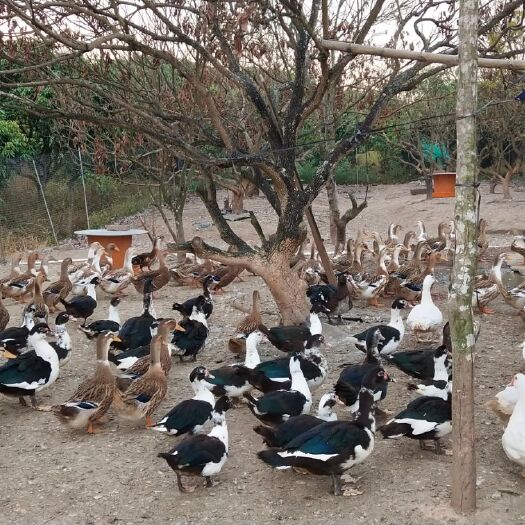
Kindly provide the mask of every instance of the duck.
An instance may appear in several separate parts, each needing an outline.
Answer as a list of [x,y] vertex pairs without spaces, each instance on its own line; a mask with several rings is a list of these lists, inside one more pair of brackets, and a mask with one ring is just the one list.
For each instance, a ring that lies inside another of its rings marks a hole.
[[84,269],[90,268],[94,260],[95,254],[98,249],[103,249],[102,245],[97,241],[95,241],[89,244],[86,261],[75,264],[69,266],[68,271],[69,276],[71,281],[75,281],[74,277],[79,275]]
[[59,302],[59,298],[66,299],[69,294],[72,291],[73,285],[69,278],[68,269],[72,263],[72,259],[68,257],[62,260],[59,280],[52,283],[43,291],[43,298],[45,303],[49,309],[50,312],[54,312]]
[[76,296],[86,294],[86,286],[95,278],[99,280],[102,275],[102,271],[100,267],[100,261],[105,249],[99,244],[97,249],[95,250],[95,254],[91,264],[84,266],[77,272],[73,274],[69,273],[69,277],[73,285],[72,291],[71,293]]
[[476,306],[481,314],[490,315],[496,312],[488,306],[489,303],[499,296],[500,292],[498,286],[491,278],[484,275],[478,275],[475,279],[473,288],[472,301],[473,306]]
[[12,257],[11,262],[11,266],[10,273],[6,276],[0,278],[0,285],[4,284],[13,279],[21,275],[20,262],[21,264],[22,256],[19,254],[17,254]]
[[265,334],[271,344],[278,349],[284,352],[301,352],[311,335],[315,335],[322,334],[322,325],[319,316],[319,312],[324,312],[326,308],[323,304],[317,303],[311,307],[309,318],[309,326],[305,325],[299,325],[279,326],[268,328],[264,324],[259,325],[259,330]]
[[[493,411],[503,422],[507,423],[512,414],[518,399],[518,392],[514,380],[512,380],[506,387],[505,389],[496,394],[494,398],[486,403],[485,407]],[[522,356],[525,361],[525,341],[522,345]]]
[[379,366],[370,370],[365,377],[359,392],[359,409],[357,418],[353,421],[329,421],[315,426],[306,432],[299,435],[288,443],[282,448],[271,448],[258,452],[258,457],[265,463],[275,468],[280,469],[298,468],[303,469],[314,475],[326,475],[332,477],[332,493],[337,496],[342,495],[341,484],[341,476],[344,472],[367,459],[373,451],[375,443],[375,420],[372,409],[374,402],[373,392],[381,388],[388,378],[388,374]]
[[250,381],[253,370],[260,362],[257,346],[260,342],[266,339],[265,335],[261,332],[257,330],[249,335],[246,341],[246,353],[244,365],[232,365],[210,370],[209,377],[204,381],[204,385],[217,397],[225,395],[235,398],[242,398],[244,394],[252,390],[253,387]]
[[27,352],[7,361],[0,369],[0,393],[8,396],[17,397],[22,405],[27,406],[25,397],[30,397],[32,408],[38,410],[38,406],[35,395],[55,382],[59,374],[59,359],[57,353],[46,340],[46,336],[51,332],[48,325],[44,323],[37,323],[29,332],[27,344],[33,348],[34,352]]
[[438,226],[438,236],[433,238],[427,238],[425,242],[428,248],[432,251],[442,251],[447,247],[448,235],[450,232],[450,226],[448,222],[441,222]]
[[[359,408],[359,393],[364,378],[370,370],[374,369],[380,365],[378,357],[378,345],[383,339],[380,329],[377,328],[368,334],[366,342],[366,355],[365,359],[362,363],[347,366],[342,370],[338,379],[334,386],[334,390],[339,399],[345,404],[350,413],[354,414]],[[374,401],[378,402],[386,397],[387,393],[387,382],[382,382],[380,389],[374,391]]]
[[213,311],[213,302],[211,297],[210,288],[213,285],[219,283],[220,279],[212,274],[206,277],[203,283],[203,291],[202,295],[194,298],[189,299],[183,303],[174,303],[172,307],[173,310],[178,311],[187,319],[192,313],[194,306],[201,296],[204,297],[205,301],[202,309],[207,319],[210,317]]
[[106,245],[100,261],[100,266],[102,271],[102,275],[104,275],[108,272],[114,268],[113,261],[113,256],[114,252],[120,252],[120,249],[115,243],[111,242]]
[[203,428],[212,418],[215,402],[214,396],[204,383],[210,377],[210,373],[206,367],[198,366],[191,371],[189,378],[190,382],[195,395],[192,399],[183,400],[174,407],[156,423],[150,427],[153,430],[173,435],[179,436],[188,433],[192,434],[202,432]]
[[412,309],[409,314],[406,321],[407,327],[413,331],[419,343],[421,340],[421,334],[431,334],[435,333],[441,326],[443,322],[443,315],[439,308],[433,303],[431,293],[431,288],[435,281],[433,276],[430,274],[424,278],[421,302]]
[[29,310],[32,312],[35,323],[48,323],[49,309],[45,302],[41,291],[41,287],[44,281],[45,277],[44,273],[39,272],[35,278],[33,284],[33,297],[31,302],[26,305],[23,311],[23,318]]
[[435,397],[439,397],[446,400],[448,390],[452,388],[451,378],[452,370],[451,355],[446,346],[442,345],[434,350],[433,359],[433,375],[431,379],[425,379],[422,384],[418,384],[408,383],[408,389],[415,391],[422,395]]
[[162,236],[155,236],[153,240],[153,244],[151,252],[140,253],[132,257],[131,261],[133,266],[139,266],[141,273],[145,266],[150,270],[152,265],[156,262],[158,258],[159,250],[158,246],[161,240],[162,240]]
[[70,361],[72,352],[72,344],[70,335],[67,330],[67,322],[74,319],[68,314],[64,312],[60,312],[55,319],[55,324],[54,333],[57,339],[57,342],[50,342],[50,344],[55,350],[58,356],[61,369]]
[[96,338],[101,332],[107,332],[118,333],[121,327],[121,321],[118,306],[121,302],[120,297],[112,297],[109,303],[108,314],[107,319],[97,320],[92,322],[85,326],[79,326],[79,329],[90,339]]
[[39,257],[38,252],[33,252],[28,255],[27,262],[27,268],[26,272],[21,273],[17,276],[1,285],[1,292],[2,298],[8,297],[24,303],[26,298],[32,291],[34,280],[37,274],[34,268],[36,261]]
[[271,391],[256,399],[249,393],[244,394],[251,412],[260,420],[264,423],[275,424],[279,424],[287,420],[292,416],[309,413],[311,407],[312,401],[311,393],[302,371],[299,356],[293,354],[289,361],[289,367],[291,378],[291,387],[289,391],[284,389]]
[[426,241],[428,237],[426,232],[426,228],[424,222],[418,219],[417,223],[417,227],[419,231],[416,234],[416,239],[417,243],[421,242]]
[[99,281],[99,277],[93,277],[90,281],[85,284],[86,295],[72,297],[70,300],[59,298],[60,303],[64,306],[66,312],[73,317],[83,319],[82,326],[85,326],[88,318],[92,316],[97,306],[97,297],[95,288]]
[[501,253],[496,258],[495,263],[492,269],[492,276],[505,302],[521,312],[525,306],[525,281],[518,286],[508,291],[503,285],[501,267],[508,255],[507,253]]
[[[289,366],[289,359],[286,357],[282,358],[270,360],[262,362],[253,367],[253,373],[249,375],[249,380],[252,386],[264,393],[270,392],[276,390],[288,390],[291,386],[291,378]],[[328,366],[326,358],[320,351],[320,347],[324,342],[324,338],[322,334],[316,334],[311,336],[306,343],[303,352],[297,353],[303,374],[311,391],[317,388],[324,382],[328,372]],[[260,360],[257,353],[257,359]]]
[[525,263],[525,238],[523,237],[515,237],[512,242],[510,248],[510,250],[521,255],[522,256],[524,260],[524,265]]
[[228,340],[228,347],[229,351],[239,356],[243,356],[246,351],[246,339],[249,334],[257,329],[262,323],[262,319],[260,309],[260,293],[258,290],[254,290],[252,294],[252,309],[236,326],[235,334]]
[[143,310],[140,316],[131,317],[123,323],[119,331],[119,336],[121,343],[113,346],[120,350],[125,350],[137,348],[144,345],[148,345],[151,340],[151,334],[150,330],[151,326],[156,319],[154,308],[152,295],[149,289],[143,295]]
[[31,315],[31,319],[28,323],[29,327],[25,325],[20,327],[8,327],[0,333],[0,347],[3,351],[3,358],[12,359],[16,357],[20,354],[20,350],[26,347],[30,329],[34,326],[32,319],[32,313]]
[[94,434],[98,423],[108,411],[113,401],[116,391],[116,382],[108,360],[108,353],[110,344],[117,336],[111,332],[102,332],[97,335],[96,341],[97,349],[97,362],[94,374],[80,383],[75,392],[65,403],[51,407],[51,410],[58,419],[73,429],[86,429],[87,433]]
[[[487,220],[483,218],[479,220],[478,226],[477,237],[478,259],[482,260],[489,246],[489,243],[487,235],[487,230],[488,224]],[[512,245],[511,248],[512,251]]]
[[264,444],[270,447],[283,447],[298,436],[314,427],[327,421],[337,421],[337,415],[333,410],[338,400],[335,392],[327,392],[321,398],[319,402],[317,416],[306,414],[291,417],[285,422],[275,428],[264,425],[255,426],[253,429],[256,433],[262,436]]
[[167,393],[167,379],[161,365],[160,357],[162,341],[162,336],[158,333],[151,341],[150,353],[151,357],[149,369],[145,374],[139,377],[132,382],[123,394],[118,389],[115,394],[115,405],[117,410],[122,417],[136,421],[145,418],[146,429],[153,425],[151,415],[164,399]]
[[358,349],[362,351],[366,351],[366,342],[369,332],[374,330],[379,329],[384,339],[378,345],[378,350],[380,355],[387,355],[396,351],[399,347],[404,336],[405,331],[404,322],[401,313],[403,309],[409,308],[408,301],[398,298],[393,301],[391,308],[390,321],[387,325],[378,325],[371,327],[366,330],[351,336],[351,340]]
[[157,255],[159,263],[159,268],[155,270],[150,270],[134,275],[131,279],[131,281],[138,293],[144,293],[145,289],[151,287],[151,291],[154,292],[159,290],[169,283],[171,275],[169,269],[166,265],[165,258],[165,252],[159,250]]
[[349,276],[349,280],[352,286],[355,297],[368,300],[369,305],[377,307],[382,306],[378,298],[384,290],[387,284],[389,276],[385,263],[386,258],[388,254],[389,249],[385,247],[379,251],[378,266],[377,271],[365,274],[362,274],[354,277],[351,273]]
[[114,348],[110,348],[109,356],[109,360],[116,365],[119,370],[126,371],[140,359],[144,357],[148,358],[150,354],[150,346],[151,340],[158,332],[158,330],[161,320],[155,319],[149,328],[150,334],[150,342],[141,346],[122,351]]
[[525,375],[521,373],[514,375],[512,383],[516,388],[517,394],[517,401],[501,439],[503,450],[509,459],[521,467],[521,476],[525,478]]
[[106,293],[113,296],[118,295],[122,295],[124,290],[128,287],[134,274],[133,273],[132,259],[133,257],[133,250],[131,247],[126,250],[124,261],[122,268],[110,270],[104,273],[100,280],[99,285],[102,290]]
[[213,429],[207,434],[198,434],[187,436],[167,453],[159,453],[158,457],[163,458],[176,474],[179,491],[185,493],[194,491],[195,487],[187,487],[183,485],[181,477],[182,473],[205,478],[207,487],[213,486],[212,476],[219,474],[228,459],[228,430],[225,415],[226,411],[232,406],[229,398],[225,396],[215,402],[213,417]]
[[393,223],[391,223],[388,228],[387,235],[387,240],[385,244],[387,246],[392,248],[399,244],[399,239],[398,235],[403,229],[402,225],[397,225]]
[[393,249],[391,259],[387,267],[387,270],[389,273],[391,275],[397,271],[398,271],[401,266],[400,259],[401,252],[409,250],[403,244],[399,243],[390,248]]
[[10,315],[9,312],[3,303],[3,302],[0,295],[0,332],[2,332],[6,328],[9,323],[10,319]]
[[324,284],[311,286],[307,289],[306,294],[309,298],[311,305],[313,306],[318,304],[322,306],[330,324],[332,324],[332,315],[336,315],[340,325],[342,322],[342,314],[350,311],[353,307],[348,281],[347,275],[342,273],[337,276],[337,285]]
[[215,284],[214,291],[216,293],[224,293],[224,288],[233,282],[236,278],[242,281],[240,274],[247,268],[243,265],[237,264],[227,264],[229,265],[220,267],[215,271],[214,275],[219,278],[219,282]]
[[448,321],[443,328],[443,343],[436,349],[422,349],[410,351],[398,352],[383,356],[384,359],[395,366],[406,374],[417,379],[424,380],[431,380],[434,375],[436,366],[435,359],[436,350],[446,350],[450,356],[451,353],[450,328]]
[[182,320],[179,324],[185,331],[175,331],[172,342],[179,350],[177,354],[182,363],[184,357],[190,357],[195,362],[197,355],[205,345],[209,332],[206,317],[203,311],[205,303],[205,298],[201,295],[198,299],[193,308],[192,313],[189,318]]
[[[163,373],[167,376],[171,368],[171,356],[170,345],[168,341],[168,336],[171,331],[182,331],[184,330],[175,319],[163,319],[158,321],[157,333],[152,338],[150,345],[157,334],[160,338],[161,343],[160,350],[160,362]],[[128,357],[126,361],[119,359],[117,367],[122,370],[125,370],[127,375],[136,376],[142,376],[147,372],[150,366],[150,355],[141,356],[127,368],[123,367],[132,360]]]
[[435,395],[431,396],[427,395],[419,397],[410,402],[406,408],[379,429],[385,439],[395,439],[403,436],[418,440],[422,450],[426,449],[426,443],[429,439],[434,442],[433,452],[440,454],[442,450],[440,439],[452,432],[452,400],[448,385],[445,381],[445,388],[438,395],[439,390],[435,389]]

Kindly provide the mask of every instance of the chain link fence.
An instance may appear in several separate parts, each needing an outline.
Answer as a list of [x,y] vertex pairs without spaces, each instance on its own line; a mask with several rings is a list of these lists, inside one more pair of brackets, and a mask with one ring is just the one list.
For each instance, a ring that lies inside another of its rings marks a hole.
[[29,158],[14,158],[0,162],[0,259],[5,260],[11,253],[32,249],[38,246],[56,244],[73,236],[75,230],[101,227],[120,218],[141,211],[149,205],[149,197],[145,191],[136,186],[125,184],[109,172],[102,174],[96,171],[92,157],[78,152],[70,152],[60,155],[41,155]]

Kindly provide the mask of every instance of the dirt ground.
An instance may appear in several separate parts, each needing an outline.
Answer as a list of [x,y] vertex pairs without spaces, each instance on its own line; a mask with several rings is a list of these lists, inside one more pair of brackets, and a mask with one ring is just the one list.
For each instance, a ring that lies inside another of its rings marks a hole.
[[[173,473],[156,454],[173,446],[175,438],[119,421],[113,413],[103,432],[95,436],[66,430],[50,413],[34,412],[5,397],[0,398],[0,478],[1,482],[0,523],[20,524],[189,523],[343,523],[525,523],[525,480],[520,477],[518,467],[507,460],[500,443],[502,424],[482,407],[523,365],[520,346],[524,338],[523,323],[500,298],[493,303],[497,313],[481,318],[482,328],[476,351],[476,401],[478,508],[475,518],[467,519],[455,515],[449,507],[451,458],[420,450],[417,443],[410,440],[385,441],[378,435],[372,457],[351,471],[363,495],[335,498],[329,494],[330,479],[275,471],[256,459],[255,453],[263,447],[260,437],[251,430],[257,420],[244,405],[227,413],[230,442],[230,457],[212,489],[201,486],[192,494],[179,494]],[[453,218],[452,199],[428,201],[409,194],[409,185],[370,188],[369,206],[351,225],[350,232],[360,225],[385,232],[389,222],[399,223],[411,230],[419,218],[425,220],[429,231],[435,231],[438,222]],[[210,368],[233,362],[225,343],[243,314],[231,307],[232,300],[248,303],[253,289],[261,290],[264,310],[275,311],[272,299],[259,278],[247,276],[245,282],[235,283],[223,295],[216,296],[208,344],[197,360]],[[95,365],[94,346],[72,325],[74,355],[56,383],[38,396],[43,405],[64,401]],[[489,220],[492,246],[508,246],[513,235],[500,232],[523,228],[525,215],[521,193],[516,193],[511,203],[502,203],[500,195],[488,195],[484,187],[481,216]],[[314,394],[315,401],[335,383],[341,363],[361,361],[363,355],[347,342],[347,337],[364,326],[352,323],[338,327],[323,325],[330,348],[325,349],[331,369],[327,380]],[[170,375],[168,395],[155,415],[160,417],[179,401],[192,396],[188,375],[195,364],[174,362]],[[187,237],[197,234],[206,240],[217,242],[217,235],[198,200],[190,199],[186,213]],[[387,368],[398,381],[390,386],[383,408],[400,411],[414,395],[407,392],[407,378],[402,372]],[[160,292],[155,304],[159,316],[171,316],[171,303],[196,295],[199,290],[169,285]],[[276,221],[262,199],[247,200],[246,207],[254,210],[269,233]],[[132,289],[120,308],[123,319],[140,313],[141,299]],[[389,309],[363,309],[358,303],[354,311],[364,317],[367,325],[388,319]],[[327,238],[327,201],[322,197],[313,207],[323,233]],[[85,249],[72,250],[67,245],[51,251],[56,258],[85,256]],[[245,238],[257,241],[249,223],[241,222],[234,226]],[[95,319],[106,317],[108,301],[101,291]],[[14,324],[18,324],[22,307],[6,300]],[[260,349],[264,360],[280,352],[264,344]],[[410,335],[405,338],[401,349],[413,349],[418,346]],[[277,322],[277,317],[265,315],[268,326]],[[444,294],[446,286],[442,278],[436,291]],[[148,245],[147,238],[136,241],[139,248]],[[339,418],[347,418],[345,411],[338,408]],[[446,304],[438,301],[446,317]]]

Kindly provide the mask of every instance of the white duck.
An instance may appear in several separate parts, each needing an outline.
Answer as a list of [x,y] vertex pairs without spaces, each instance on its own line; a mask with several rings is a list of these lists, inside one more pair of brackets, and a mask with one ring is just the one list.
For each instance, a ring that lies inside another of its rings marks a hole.
[[[407,318],[407,327],[413,331],[418,342],[422,341],[421,336],[422,333],[436,333],[440,331],[443,320],[442,312],[439,309],[433,302],[431,294],[431,287],[435,281],[434,277],[430,274],[424,277],[421,303],[413,308],[410,312]],[[430,341],[434,340],[431,335]]]
[[417,242],[426,241],[427,239],[427,235],[425,225],[420,219],[418,222],[417,220],[417,226],[419,230],[416,240]]
[[116,294],[121,294],[124,289],[131,283],[131,279],[133,275],[132,259],[134,254],[132,248],[128,248],[126,252],[123,267],[121,268],[109,271],[104,274],[99,283],[100,288],[105,292],[111,295]]
[[[485,407],[491,410],[506,423],[513,412],[519,397],[518,391],[513,380],[504,389],[495,395],[495,398],[486,403]],[[525,341],[522,344],[522,356],[525,361]]]
[[521,475],[525,478],[525,375],[520,373],[515,375],[512,382],[516,389],[518,394],[518,399],[507,426],[502,437],[502,446],[508,458],[522,467]]

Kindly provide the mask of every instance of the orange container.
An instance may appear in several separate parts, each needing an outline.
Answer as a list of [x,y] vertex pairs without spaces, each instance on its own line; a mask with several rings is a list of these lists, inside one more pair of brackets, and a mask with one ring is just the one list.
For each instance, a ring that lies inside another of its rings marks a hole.
[[444,198],[455,197],[456,172],[435,172],[433,175],[433,189],[432,198]]
[[105,248],[109,243],[113,243],[118,247],[120,251],[113,251],[113,260],[114,268],[120,268],[124,265],[125,252],[132,245],[133,235],[146,234],[146,230],[137,230],[139,229],[118,231],[101,229],[99,230],[94,229],[92,230],[83,230],[75,231],[75,234],[80,235],[85,235],[89,245],[93,242],[98,242]]

